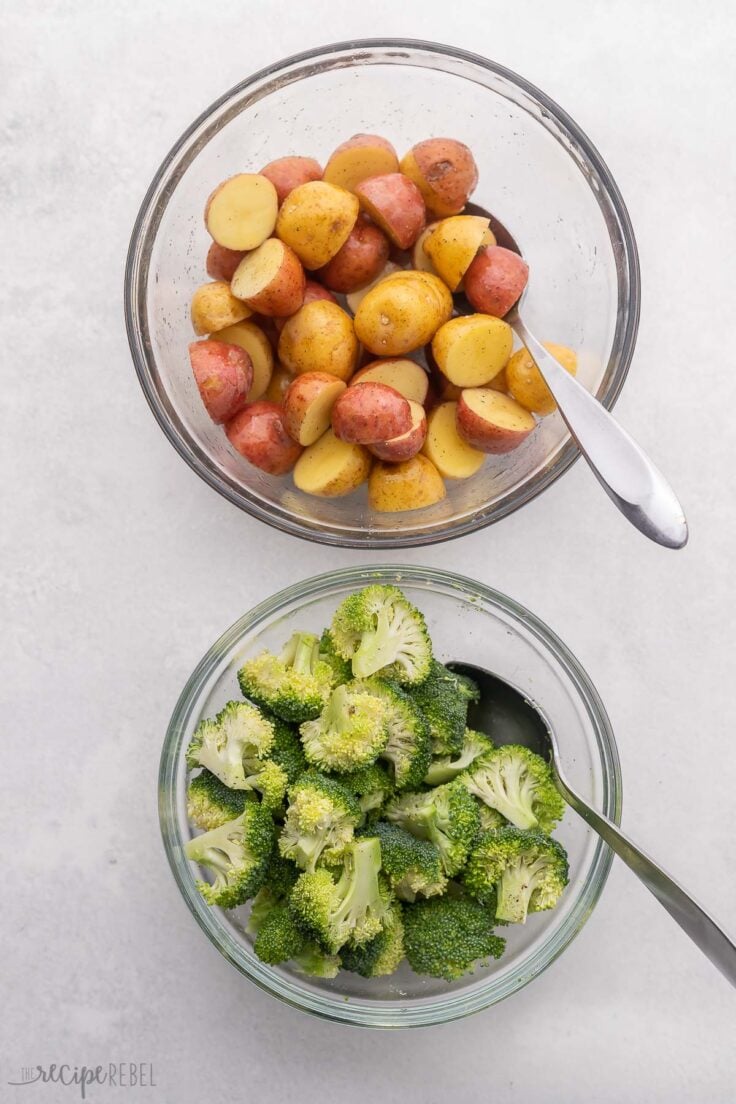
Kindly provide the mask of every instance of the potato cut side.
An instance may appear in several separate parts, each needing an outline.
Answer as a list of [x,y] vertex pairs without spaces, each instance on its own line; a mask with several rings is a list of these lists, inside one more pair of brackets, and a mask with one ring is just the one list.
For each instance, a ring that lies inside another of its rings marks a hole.
[[460,215],[441,220],[427,240],[425,246],[425,252],[431,260],[437,273],[453,292],[457,289],[463,277],[482,245],[484,235],[489,226],[489,219],[479,216],[466,216]]
[[323,175],[325,181],[351,191],[364,180],[368,178],[398,171],[398,157],[393,147],[387,140],[375,135],[359,134],[345,142],[334,151],[326,165]]
[[252,402],[263,397],[270,383],[274,365],[274,360],[272,346],[263,330],[255,322],[245,321],[228,327],[210,336],[214,339],[236,345],[242,348],[249,354],[253,368],[253,382],[248,395],[248,401]]
[[425,248],[427,240],[439,223],[435,221],[429,224],[424,230],[417,240],[412,248],[412,265],[415,270],[427,272],[435,276],[439,275],[432,261]]
[[529,431],[535,427],[535,420],[527,410],[512,398],[495,390],[480,388],[476,389],[465,389],[462,393],[463,402],[473,413],[503,430],[509,430],[516,433]]
[[267,178],[259,174],[244,173],[232,177],[221,184],[209,197],[205,213],[205,221],[208,232],[218,244],[232,250],[254,250],[271,235],[275,227],[278,209],[278,199],[275,187]]
[[276,317],[287,317],[297,311],[304,301],[305,277],[301,263],[295,253],[279,239],[269,238],[257,248],[246,255],[238,266],[231,283],[233,294],[247,302],[249,306],[267,316]]
[[485,459],[484,453],[468,445],[459,435],[456,424],[457,402],[446,402],[435,408],[428,417],[427,435],[422,452],[430,459],[442,476],[448,479],[463,479],[474,475],[482,465]]
[[346,295],[346,302],[349,309],[354,315],[363,299],[379,282],[388,276],[402,271],[401,266],[393,262],[388,261],[377,277],[370,283],[364,287]]
[[442,477],[434,464],[426,456],[418,455],[399,463],[388,464],[381,462],[376,463],[369,480],[369,505],[378,512],[401,512],[425,508],[438,502],[446,497],[446,489]]
[[414,361],[404,358],[389,359],[376,361],[362,368],[351,380],[351,385],[370,381],[384,384],[391,387],[411,402],[424,404],[428,393],[429,377],[422,367]]
[[335,377],[321,372],[315,372],[296,377],[285,397],[284,404],[287,430],[294,439],[304,446],[313,445],[330,427],[332,408],[337,400],[346,388],[346,384]]
[[338,497],[351,493],[368,478],[372,461],[370,453],[363,446],[341,441],[329,429],[318,441],[303,452],[294,469],[293,476],[296,487],[305,493],[322,497]]
[[199,335],[206,335],[248,318],[252,312],[248,305],[233,295],[229,284],[223,281],[215,281],[201,286],[194,292],[191,304],[191,319],[194,330]]
[[462,387],[479,387],[490,382],[508,363],[513,345],[513,335],[510,326],[501,319],[489,315],[476,314],[454,318],[448,321],[435,334],[432,343],[432,352],[440,370],[450,382]]

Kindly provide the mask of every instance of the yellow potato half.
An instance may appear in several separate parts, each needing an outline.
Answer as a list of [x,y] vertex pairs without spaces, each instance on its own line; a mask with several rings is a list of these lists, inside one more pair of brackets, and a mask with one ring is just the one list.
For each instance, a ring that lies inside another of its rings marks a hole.
[[461,438],[457,429],[457,401],[440,403],[429,415],[426,439],[422,451],[430,459],[442,476],[448,479],[463,479],[474,475],[483,464],[485,457],[484,453],[472,447]]
[[400,463],[376,463],[369,479],[369,505],[378,512],[399,512],[420,509],[434,504],[445,498],[446,490],[443,479],[436,467],[427,457],[420,454]]
[[295,465],[293,476],[296,487],[305,493],[322,497],[338,497],[346,495],[358,488],[368,477],[373,459],[367,449],[360,445],[339,440],[329,429],[317,442],[306,448]]
[[491,382],[508,363],[513,345],[513,335],[510,326],[502,320],[491,315],[475,314],[450,319],[436,333],[432,342],[432,351],[439,369],[448,380],[460,387],[479,387]]

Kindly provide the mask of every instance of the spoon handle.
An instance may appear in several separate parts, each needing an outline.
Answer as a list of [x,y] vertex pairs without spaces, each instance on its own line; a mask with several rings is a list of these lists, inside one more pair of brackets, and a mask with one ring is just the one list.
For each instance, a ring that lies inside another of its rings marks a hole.
[[557,783],[568,804],[581,816],[642,881],[684,931],[731,983],[736,987],[736,945],[716,922],[682,887],[645,853],[636,846],[615,824],[589,806],[578,794],[571,790],[559,773],[555,772]]
[[508,320],[534,360],[557,403],[560,412],[581,452],[608,495],[632,524],[653,541],[670,548],[679,549],[687,543],[688,530],[682,506],[662,474],[628,434],[598,401],[571,375],[559,363],[529,331],[518,313],[514,313]]

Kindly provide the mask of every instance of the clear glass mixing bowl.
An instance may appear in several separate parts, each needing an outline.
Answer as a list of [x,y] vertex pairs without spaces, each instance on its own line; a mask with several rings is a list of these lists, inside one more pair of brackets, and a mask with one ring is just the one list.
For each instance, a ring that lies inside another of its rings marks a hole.
[[192,337],[188,309],[193,289],[205,280],[204,261],[209,241],[202,219],[205,198],[219,181],[239,171],[256,170],[273,158],[294,152],[325,159],[338,143],[358,131],[385,133],[401,153],[425,136],[453,136],[473,148],[481,178],[472,200],[494,213],[516,238],[532,270],[524,316],[540,338],[570,345],[579,352],[579,379],[610,408],[623,385],[634,348],[639,312],[639,280],[636,248],[630,222],[618,189],[600,155],[574,121],[541,91],[497,64],[452,47],[403,40],[365,40],[335,45],[289,58],[244,80],[197,118],[166,157],[146,195],[133,232],[126,271],[125,306],[130,347],[141,384],[157,420],[176,449],[205,481],[242,509],[287,532],[329,544],[373,548],[429,544],[476,530],[510,513],[550,485],[578,454],[559,415],[550,416],[518,450],[504,457],[491,457],[475,477],[450,483],[446,500],[418,512],[379,514],[369,511],[365,488],[344,499],[319,499],[297,492],[290,478],[269,477],[238,456],[204,411],[189,369],[187,346]]
[[257,960],[245,928],[248,906],[229,912],[208,907],[195,887],[196,868],[185,859],[182,846],[191,836],[186,814],[186,747],[199,720],[215,713],[226,701],[240,696],[235,672],[246,658],[265,648],[277,649],[296,627],[317,632],[330,622],[334,610],[345,595],[373,581],[397,584],[424,613],[440,660],[465,659],[493,670],[540,704],[558,736],[567,774],[581,795],[618,823],[621,805],[621,783],[618,755],[611,727],[599,697],[577,660],[547,626],[511,599],[470,579],[434,569],[390,566],[346,569],[306,580],[278,594],[246,614],[222,636],[198,664],[181,694],[165,737],[159,777],[160,822],[169,863],[187,905],[210,940],[233,965],[262,988],[299,1009],[333,1020],[371,1027],[407,1027],[450,1021],[502,1000],[532,980],[564,950],[588,918],[604,886],[612,854],[580,818],[569,810],[556,834],[566,848],[570,859],[570,883],[556,910],[531,916],[525,925],[503,929],[508,942],[503,958],[454,983],[415,975],[405,963],[394,976],[368,980],[342,970],[334,981],[310,979],[286,967],[271,967]]

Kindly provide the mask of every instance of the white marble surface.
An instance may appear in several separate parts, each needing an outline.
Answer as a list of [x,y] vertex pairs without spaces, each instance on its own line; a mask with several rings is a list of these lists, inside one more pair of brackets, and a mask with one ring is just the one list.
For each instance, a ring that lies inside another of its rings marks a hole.
[[[75,1100],[75,1089],[6,1087],[24,1064],[151,1060],[158,1085],[139,1097],[174,1104],[243,1099],[274,1103],[297,1091],[303,1101],[495,1102],[724,1104],[734,1098],[734,993],[633,878],[616,863],[603,899],[581,936],[547,974],[507,1003],[464,1022],[406,1035],[352,1031],[308,1019],[249,986],[206,942],[182,904],[165,862],[157,826],[155,776],[163,729],[185,676],[219,632],[262,595],[326,567],[358,562],[360,553],[324,551],[258,526],[199,482],[163,438],[144,403],[132,370],[122,322],[121,293],[125,249],[138,204],[161,155],[200,109],[251,70],[301,48],[359,35],[418,35],[475,49],[523,73],[566,107],[602,150],[628,202],[641,250],[644,293],[640,344],[618,413],[669,474],[688,509],[693,539],[685,552],[672,555],[647,544],[616,515],[582,464],[534,504],[491,530],[449,545],[404,554],[405,561],[450,566],[491,583],[532,607],[568,642],[599,687],[617,731],[625,774],[625,824],[723,918],[735,926],[733,637],[736,518],[727,490],[736,464],[736,385],[729,340],[736,274],[733,140],[727,134],[734,96],[734,10],[731,4],[539,2],[416,2],[329,3],[130,0],[121,6],[66,0],[23,5],[0,3],[2,287],[2,633],[4,742],[0,810],[3,843],[1,1099],[22,1102]],[[137,1095],[91,1091],[94,1102]]]

